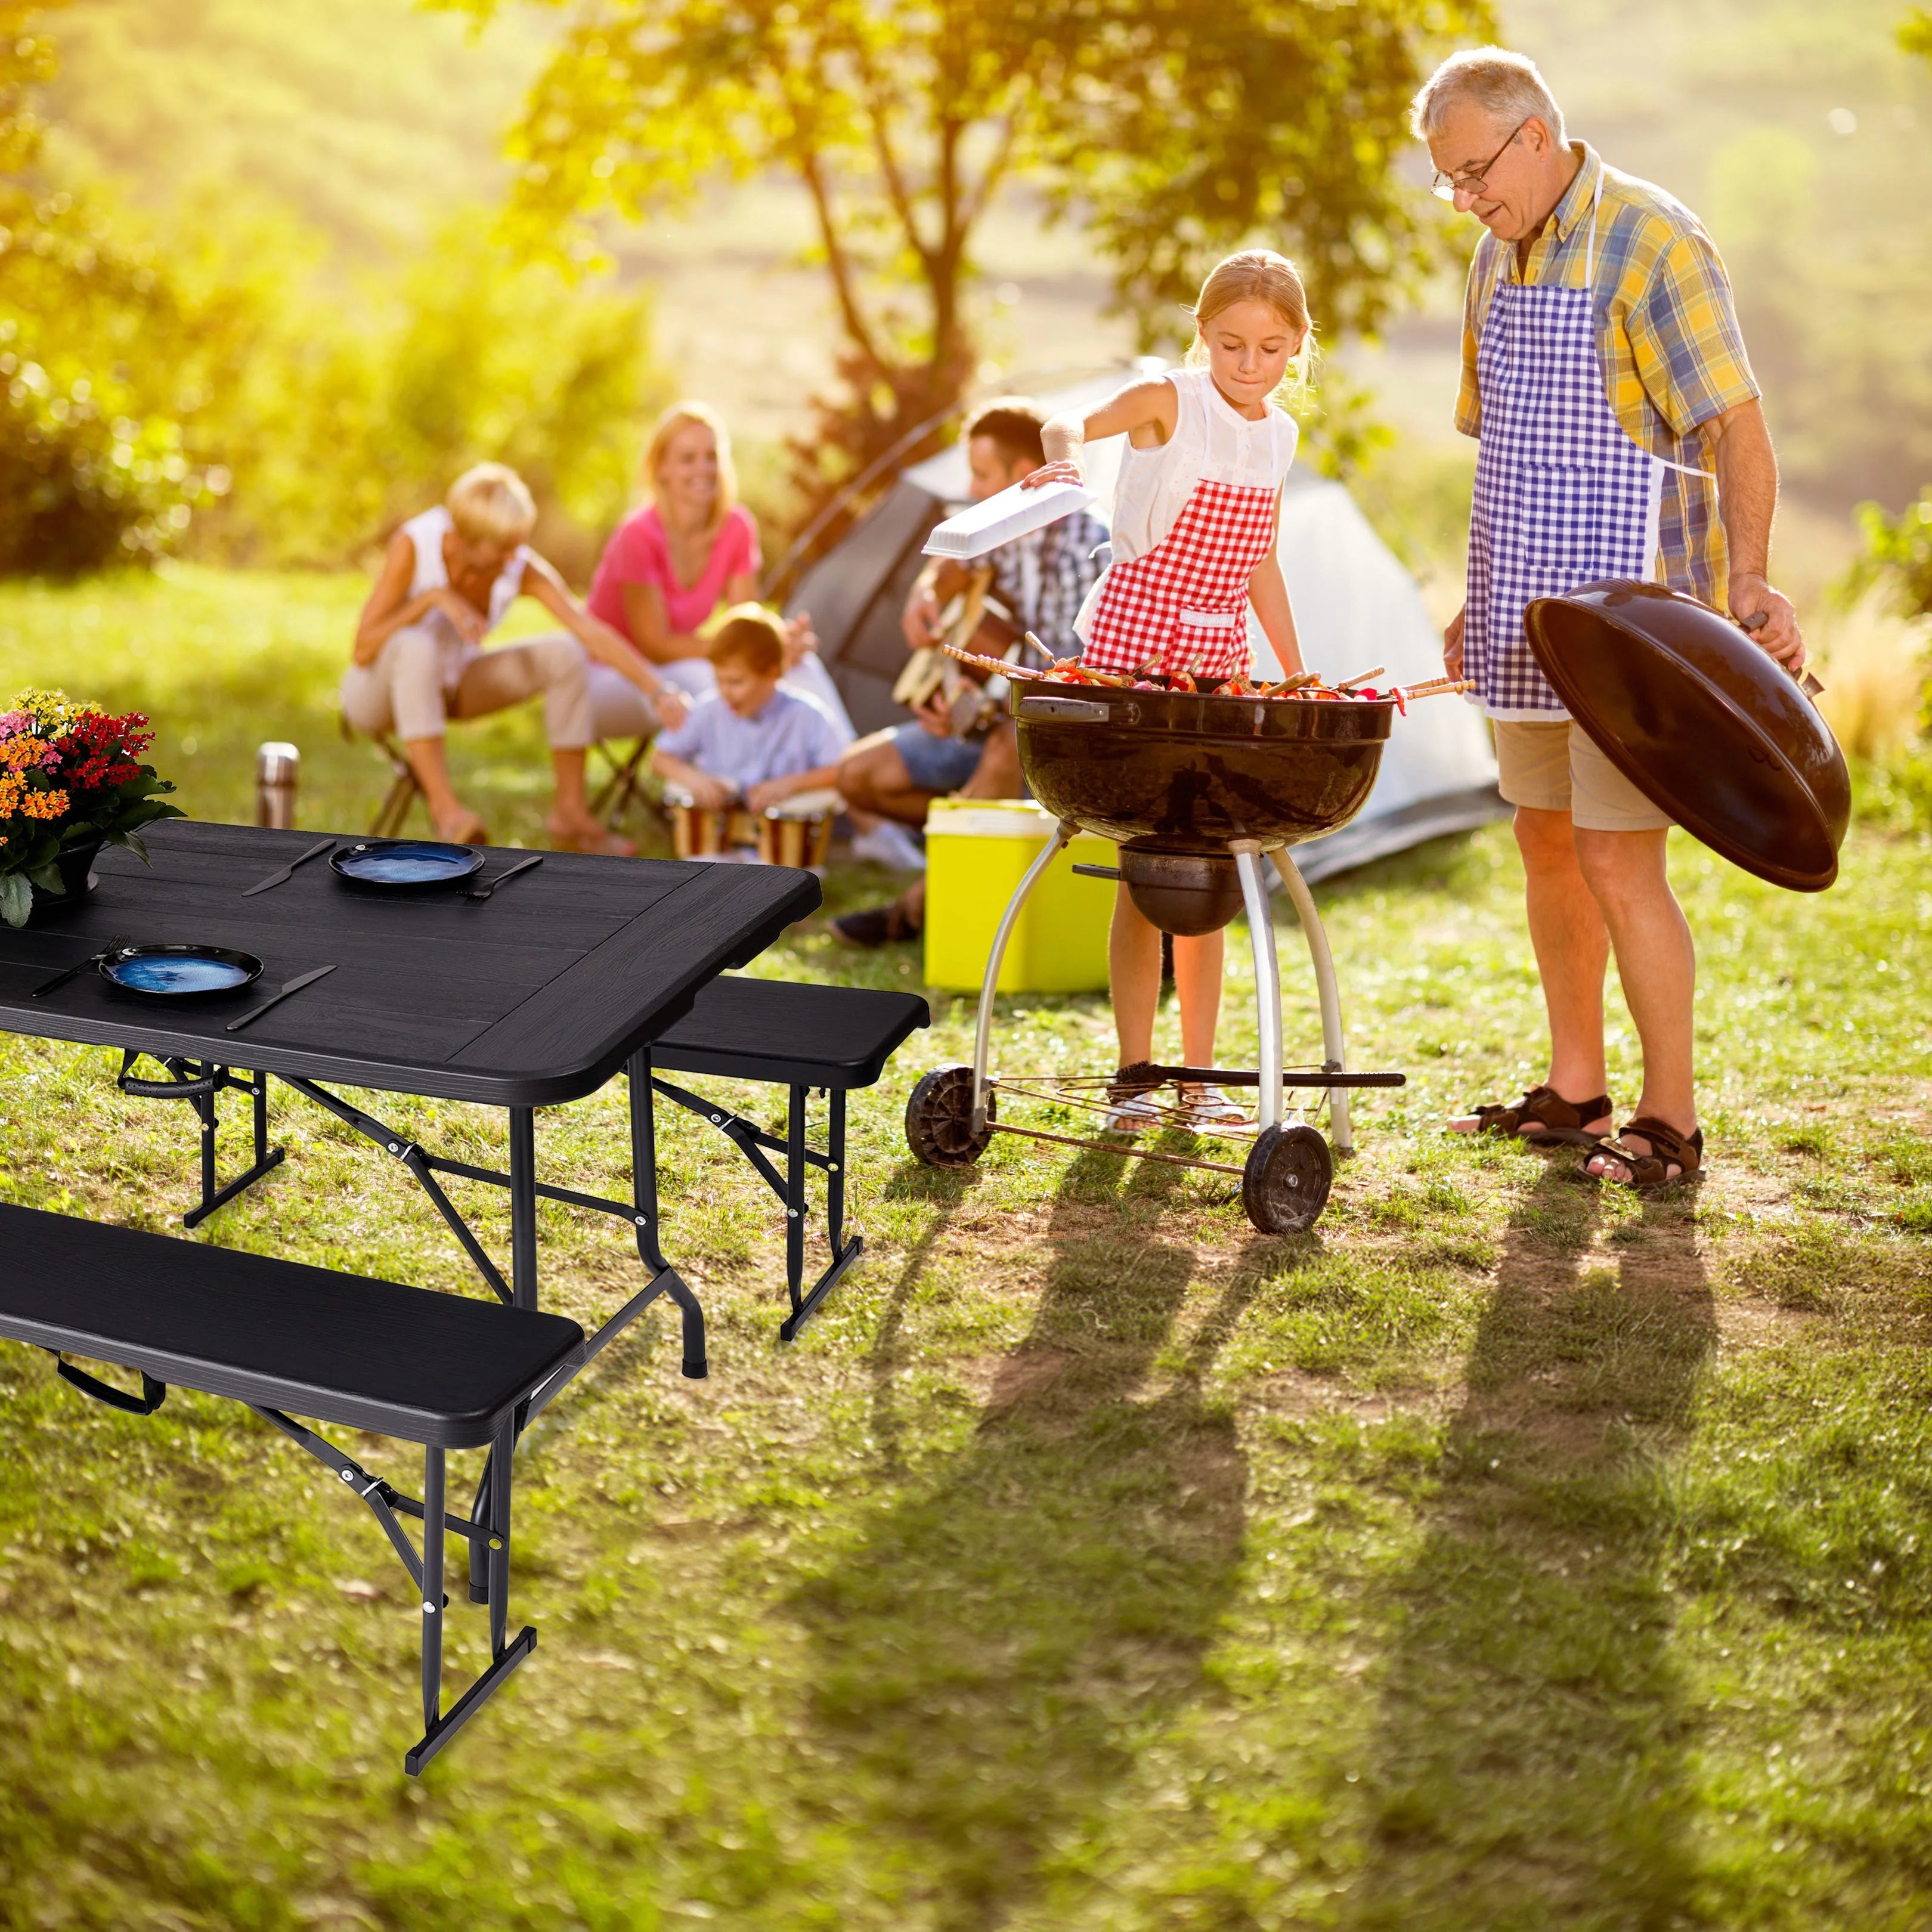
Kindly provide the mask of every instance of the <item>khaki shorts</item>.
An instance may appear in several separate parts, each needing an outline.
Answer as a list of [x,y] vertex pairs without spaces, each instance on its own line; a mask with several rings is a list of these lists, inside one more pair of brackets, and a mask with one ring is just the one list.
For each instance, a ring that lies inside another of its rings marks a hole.
[[1572,721],[1492,720],[1502,796],[1511,804],[1539,810],[1570,812],[1574,826],[1584,830],[1634,832],[1665,829],[1673,823],[1622,774],[1581,728]]

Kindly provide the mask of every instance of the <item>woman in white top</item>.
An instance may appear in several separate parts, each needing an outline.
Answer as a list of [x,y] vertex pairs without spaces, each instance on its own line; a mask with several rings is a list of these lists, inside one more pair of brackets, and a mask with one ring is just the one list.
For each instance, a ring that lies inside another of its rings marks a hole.
[[[365,733],[398,732],[439,836],[460,843],[484,842],[489,836],[482,820],[454,794],[442,746],[447,719],[480,717],[542,694],[556,785],[547,826],[560,848],[628,856],[634,848],[607,831],[590,811],[585,794],[585,752],[593,734],[586,654],[637,688],[649,730],[682,722],[686,704],[638,652],[570,595],[550,565],[526,546],[536,512],[528,490],[513,470],[484,463],[458,478],[444,504],[410,519],[392,536],[381,572],[362,612],[340,696],[348,723]],[[531,596],[566,627],[561,633],[485,651],[482,644],[519,595]]]
[[[1294,266],[1273,251],[1251,250],[1226,259],[1207,278],[1195,310],[1197,337],[1186,369],[1130,384],[1089,415],[1056,416],[1042,434],[1047,461],[1022,486],[1084,479],[1078,452],[1086,441],[1126,434],[1113,520],[1113,558],[1075,620],[1084,664],[1124,674],[1158,670],[1216,681],[1250,670],[1245,621],[1251,603],[1286,674],[1300,671],[1302,662],[1292,608],[1276,551],[1280,496],[1296,444],[1296,425],[1277,401],[1292,363],[1311,338],[1305,295]],[[1110,940],[1110,977],[1121,1061],[1107,1125],[1115,1132],[1138,1132],[1158,1117],[1129,1073],[1150,1060],[1160,980],[1160,938],[1121,888]],[[1174,938],[1174,967],[1186,1065],[1211,1066],[1222,982],[1222,934]],[[1216,1087],[1186,1087],[1180,1099],[1203,1125],[1244,1118]]]

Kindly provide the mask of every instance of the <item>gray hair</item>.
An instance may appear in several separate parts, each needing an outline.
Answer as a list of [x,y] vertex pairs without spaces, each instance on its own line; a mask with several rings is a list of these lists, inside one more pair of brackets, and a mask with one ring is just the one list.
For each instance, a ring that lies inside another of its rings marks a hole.
[[1494,120],[1498,129],[1518,125],[1534,116],[1542,119],[1558,148],[1565,145],[1566,136],[1563,114],[1533,61],[1522,55],[1494,46],[1456,52],[1442,64],[1415,96],[1411,108],[1411,131],[1425,142],[1439,131],[1451,110],[1460,103],[1472,102]]

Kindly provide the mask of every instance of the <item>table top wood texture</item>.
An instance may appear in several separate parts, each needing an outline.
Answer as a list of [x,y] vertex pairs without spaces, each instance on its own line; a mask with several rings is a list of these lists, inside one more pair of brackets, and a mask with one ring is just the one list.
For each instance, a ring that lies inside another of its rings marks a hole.
[[[558,1103],[597,1090],[638,1049],[688,1012],[698,991],[722,970],[746,964],[821,902],[819,882],[808,872],[776,867],[551,854],[484,903],[453,895],[381,896],[346,886],[319,856],[276,889],[244,898],[243,891],[314,844],[319,835],[182,820],[148,829],[151,868],[121,848],[105,848],[96,866],[98,890],[16,931],[0,928],[0,1028],[32,1036],[118,1046],[405,1093],[514,1107]],[[38,1001],[32,988],[116,938],[124,943],[184,942],[239,948],[264,960],[260,980],[235,994],[179,1004],[141,998],[112,987],[91,968]],[[338,969],[236,1034],[226,1024],[303,972],[331,963]],[[493,850],[477,882],[484,883],[525,855]]]

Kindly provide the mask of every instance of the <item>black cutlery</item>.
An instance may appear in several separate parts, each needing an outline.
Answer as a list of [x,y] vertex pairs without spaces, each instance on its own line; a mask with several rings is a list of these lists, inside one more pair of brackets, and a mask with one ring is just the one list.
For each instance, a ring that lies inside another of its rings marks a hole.
[[496,888],[518,874],[541,864],[544,854],[536,854],[508,868],[485,884],[464,891],[461,896],[474,902],[480,902],[488,899]]
[[117,936],[110,940],[102,950],[76,963],[34,988],[28,996],[32,999],[39,999],[57,989],[88,968],[97,965],[118,949],[122,943],[121,938]]
[[298,867],[324,853],[332,850],[337,842],[332,838],[319,842],[277,872],[244,890],[241,896],[251,896],[287,882]]
[[228,1024],[226,1030],[232,1033],[244,1028],[287,998],[336,970],[334,964],[320,968],[284,983],[274,995]]

